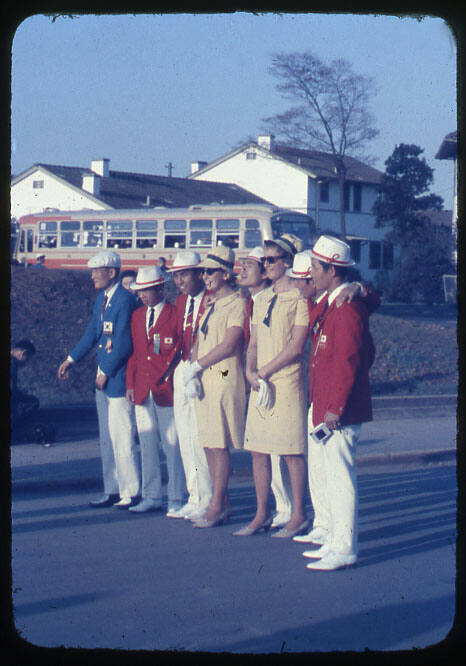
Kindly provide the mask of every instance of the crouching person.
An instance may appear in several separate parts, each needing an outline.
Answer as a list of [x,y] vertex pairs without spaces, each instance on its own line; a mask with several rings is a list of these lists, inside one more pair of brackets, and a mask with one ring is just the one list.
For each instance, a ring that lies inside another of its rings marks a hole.
[[174,361],[177,350],[177,321],[175,307],[164,300],[163,289],[164,279],[159,267],[141,267],[131,288],[137,292],[143,306],[134,312],[131,321],[131,331],[133,346],[133,353],[128,362],[126,380],[126,394],[128,401],[135,405],[135,416],[141,451],[142,477],[142,498],[140,503],[129,510],[138,513],[162,509],[162,481],[160,451],[161,445],[166,458],[168,477],[168,517],[182,506],[185,490],[185,480],[174,419],[172,378]]

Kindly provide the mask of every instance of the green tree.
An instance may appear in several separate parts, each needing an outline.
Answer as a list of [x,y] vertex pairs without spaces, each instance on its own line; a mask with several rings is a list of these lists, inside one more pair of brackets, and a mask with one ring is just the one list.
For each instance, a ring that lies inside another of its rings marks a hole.
[[453,237],[450,229],[433,224],[425,213],[429,210],[442,210],[444,201],[440,196],[427,192],[433,181],[433,171],[422,156],[423,149],[415,145],[399,144],[385,163],[386,169],[381,181],[374,207],[374,212],[377,219],[376,226],[389,228],[386,239],[400,247],[400,256],[394,268],[393,277],[386,294],[389,299],[407,302],[425,302],[430,303],[443,301],[443,274],[455,272],[452,262]]
[[342,237],[346,238],[344,195],[345,180],[349,175],[345,155],[371,161],[361,152],[378,133],[373,118],[368,109],[371,96],[376,92],[373,79],[355,73],[350,62],[340,58],[327,64],[308,51],[300,53],[279,53],[273,55],[269,71],[278,81],[276,87],[283,97],[297,103],[283,113],[263,119],[267,126],[267,131],[272,131],[276,136],[284,138],[289,144],[331,154],[339,188],[340,231]]
[[392,154],[385,162],[386,170],[382,177],[373,211],[376,216],[376,227],[392,227],[387,235],[387,240],[402,247],[411,244],[413,237],[417,238],[420,230],[427,218],[422,213],[427,210],[441,210],[443,206],[443,199],[439,196],[428,192],[433,180],[433,169],[429,167],[425,159],[420,157],[424,151],[419,146],[402,143],[396,146]]

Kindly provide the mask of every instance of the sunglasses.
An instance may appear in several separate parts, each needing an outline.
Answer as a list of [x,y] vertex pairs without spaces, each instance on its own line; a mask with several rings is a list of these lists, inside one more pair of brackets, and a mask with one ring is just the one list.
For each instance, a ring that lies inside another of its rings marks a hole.
[[280,259],[282,259],[286,258],[286,255],[281,255],[277,256],[268,256],[264,257],[264,263],[274,264],[275,263]]
[[211,276],[217,272],[223,270],[219,268],[204,268],[203,270],[203,274],[208,274],[206,275]]

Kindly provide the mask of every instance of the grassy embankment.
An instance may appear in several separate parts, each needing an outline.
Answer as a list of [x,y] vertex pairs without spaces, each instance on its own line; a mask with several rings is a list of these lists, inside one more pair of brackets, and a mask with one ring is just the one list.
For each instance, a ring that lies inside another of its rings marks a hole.
[[[24,337],[31,338],[38,352],[29,364],[20,371],[19,382],[21,387],[39,398],[42,405],[75,402],[87,402],[93,400],[92,386],[95,370],[95,356],[93,352],[73,370],[68,382],[60,382],[56,375],[58,366],[85,330],[92,309],[95,293],[87,271],[35,270],[13,267],[11,286],[11,341]],[[373,395],[436,394],[455,394],[457,390],[457,349],[456,328],[443,326],[441,317],[437,322],[427,322],[419,319],[408,319],[415,311],[414,307],[386,308],[371,317],[371,328],[376,347],[376,359],[371,372]],[[445,308],[425,309],[419,313],[434,319],[444,312]]]

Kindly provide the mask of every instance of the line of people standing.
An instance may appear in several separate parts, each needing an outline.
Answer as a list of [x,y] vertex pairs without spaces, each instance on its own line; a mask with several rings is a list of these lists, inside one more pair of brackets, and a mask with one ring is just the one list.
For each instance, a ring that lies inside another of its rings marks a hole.
[[[367,321],[369,313],[378,307],[379,297],[368,287],[346,281],[345,270],[351,263],[348,244],[333,237],[321,236],[312,252],[302,252],[301,240],[291,234],[285,234],[254,249],[244,261],[237,283],[250,291],[246,299],[236,287],[233,250],[223,246],[213,248],[203,262],[195,251],[178,252],[169,271],[179,292],[175,305],[163,300],[164,276],[158,267],[142,267],[127,290],[119,281],[120,257],[113,251],[102,252],[88,262],[95,287],[99,290],[90,324],[80,341],[60,366],[57,375],[65,380],[71,366],[97,345],[96,395],[105,494],[92,502],[95,507],[114,506],[140,512],[162,509],[161,447],[166,455],[168,476],[168,517],[189,519],[196,528],[210,528],[227,522],[231,512],[227,489],[231,471],[231,448],[251,450],[257,509],[252,522],[234,533],[244,537],[277,527],[272,536],[318,544],[320,548],[303,554],[314,560],[308,568],[335,569],[357,562],[357,490],[354,455],[361,422],[371,419],[368,371],[374,354]],[[312,342],[310,411],[307,404],[303,368],[303,350],[309,336]],[[305,513],[305,489],[308,481],[315,515],[312,530]],[[326,438],[315,445],[310,432],[320,425],[326,426]],[[141,471],[136,459],[136,430],[141,450]],[[270,489],[275,499],[275,515],[269,509]]]

